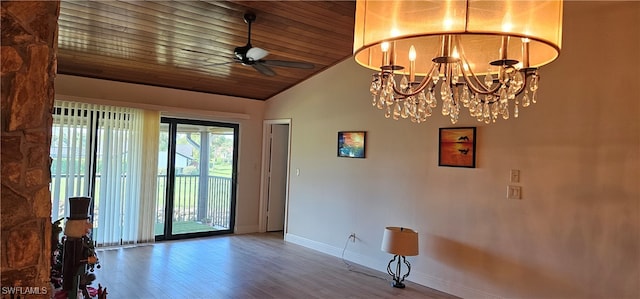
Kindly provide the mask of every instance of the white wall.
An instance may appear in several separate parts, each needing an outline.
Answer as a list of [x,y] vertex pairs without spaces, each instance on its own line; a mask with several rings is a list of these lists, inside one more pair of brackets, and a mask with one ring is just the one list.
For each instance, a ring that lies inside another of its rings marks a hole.
[[[437,167],[438,128],[452,126],[446,117],[435,115],[426,123],[419,125],[385,119],[380,111],[371,106],[368,88],[371,72],[359,66],[350,59],[267,101],[265,119],[292,118],[292,156],[287,240],[339,256],[349,234],[355,232],[359,241],[349,244],[345,258],[382,271],[391,256],[380,251],[383,228],[390,225],[416,228],[420,234],[420,256],[410,258],[413,266],[410,280],[465,297],[552,298],[640,298],[640,82],[638,76],[640,45],[640,2],[581,2],[567,1],[565,5],[563,48],[559,59],[543,69],[538,104],[520,110],[520,118],[484,125],[466,116],[455,126],[478,126],[478,157],[476,169]],[[336,135],[340,130],[367,130],[367,159],[336,158]],[[505,199],[510,169],[521,170],[522,201]]]
[[239,151],[236,219],[235,232],[239,233],[258,232],[258,224],[260,181],[260,172],[262,124],[265,103],[261,101],[180,90],[95,79],[64,75],[58,75],[55,84],[57,99],[73,100],[125,106],[160,111],[165,115],[188,118],[238,123],[240,127],[239,132]]

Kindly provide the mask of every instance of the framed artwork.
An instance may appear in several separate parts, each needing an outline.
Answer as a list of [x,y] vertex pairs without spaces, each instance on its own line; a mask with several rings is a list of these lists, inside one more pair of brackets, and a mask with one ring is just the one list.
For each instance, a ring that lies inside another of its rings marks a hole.
[[337,157],[361,158],[365,158],[366,132],[364,131],[338,131],[337,146]]
[[476,127],[462,127],[458,128],[439,128],[439,166],[464,167],[471,168],[475,168],[476,160]]

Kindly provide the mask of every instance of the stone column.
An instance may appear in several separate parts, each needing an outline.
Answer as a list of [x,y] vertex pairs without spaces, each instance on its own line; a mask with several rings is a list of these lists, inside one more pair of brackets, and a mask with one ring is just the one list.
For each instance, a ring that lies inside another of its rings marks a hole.
[[54,97],[54,80],[56,71],[57,25],[60,1],[1,1],[1,100],[0,129],[1,133],[0,190],[0,226],[1,232],[0,262],[2,299],[12,293],[29,298],[49,298],[53,291],[50,287],[51,235],[50,161],[49,157],[52,123],[52,113]]

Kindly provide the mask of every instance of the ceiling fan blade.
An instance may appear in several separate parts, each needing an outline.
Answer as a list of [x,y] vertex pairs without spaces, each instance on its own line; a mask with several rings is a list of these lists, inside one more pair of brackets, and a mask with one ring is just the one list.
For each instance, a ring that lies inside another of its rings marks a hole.
[[250,60],[256,61],[260,60],[265,57],[269,54],[269,52],[263,49],[255,47],[251,47],[246,53],[245,56]]
[[261,62],[267,65],[283,67],[295,68],[304,69],[312,69],[315,67],[314,64],[303,62],[290,61],[276,60],[263,60],[259,62]]
[[268,76],[275,76],[276,74],[271,68],[261,63],[254,63],[250,65],[252,66],[252,67],[262,74]]
[[237,61],[228,61],[226,62],[210,63],[202,64],[203,67],[214,66],[229,65],[227,64],[237,63]]
[[180,50],[194,53],[209,55],[211,55],[211,53],[195,50],[184,48],[180,48]]

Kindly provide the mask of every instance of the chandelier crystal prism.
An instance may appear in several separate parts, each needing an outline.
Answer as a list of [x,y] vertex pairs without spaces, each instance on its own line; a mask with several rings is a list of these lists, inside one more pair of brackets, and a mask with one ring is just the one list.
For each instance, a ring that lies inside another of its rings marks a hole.
[[525,0],[505,1],[460,0],[446,1],[419,1],[357,0],[354,39],[354,57],[358,64],[378,71],[373,74],[370,88],[373,106],[384,111],[387,118],[408,119],[417,123],[423,122],[436,111],[439,101],[442,114],[450,117],[452,124],[458,123],[461,108],[467,108],[471,117],[488,124],[502,118],[518,117],[520,107],[526,107],[536,102],[540,67],[554,61],[560,53],[562,29],[562,1]]

